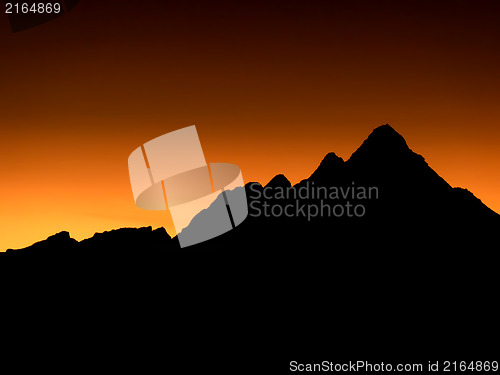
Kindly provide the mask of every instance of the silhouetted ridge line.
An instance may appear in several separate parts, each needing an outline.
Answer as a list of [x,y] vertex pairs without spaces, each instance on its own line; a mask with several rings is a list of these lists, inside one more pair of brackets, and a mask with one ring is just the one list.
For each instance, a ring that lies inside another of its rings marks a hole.
[[135,252],[142,248],[149,249],[156,249],[168,247],[172,239],[163,227],[154,230],[150,227],[132,228],[123,228],[97,233],[90,237],[79,242],[71,237],[68,231],[63,231],[25,248],[16,250],[12,249],[8,249],[5,253],[0,254],[13,255],[17,255],[26,254],[31,256],[46,255],[66,255],[86,253],[88,251],[118,252],[124,254],[131,251]]
[[[500,217],[466,189],[453,188],[428,165],[424,158],[411,150],[402,136],[387,124],[375,129],[346,162],[332,152],[325,156],[311,176],[292,187],[289,180],[282,174],[276,175],[264,188],[260,183],[250,182],[245,185],[249,206],[249,216],[238,226],[223,235],[183,250],[198,254],[198,250],[212,248],[231,251],[235,254],[250,254],[244,250],[282,252],[326,251],[324,256],[339,257],[347,249],[365,250],[382,248],[404,254],[405,249],[432,251],[434,257],[451,249],[455,251],[489,248],[488,244],[497,241],[496,234],[500,228]],[[90,238],[79,242],[71,238],[67,232],[62,232],[27,248],[0,254],[3,258],[13,255],[27,255],[54,259],[63,256],[73,255],[116,259],[125,257],[164,256],[179,248],[177,238],[171,239],[163,228],[154,230],[150,227],[142,228],[125,228],[97,234]],[[224,197],[219,196],[213,204],[199,213],[183,231],[199,230],[212,222],[211,212]],[[235,191],[226,191],[229,199]],[[367,196],[371,189],[376,193]],[[275,255],[266,253],[269,258]]]

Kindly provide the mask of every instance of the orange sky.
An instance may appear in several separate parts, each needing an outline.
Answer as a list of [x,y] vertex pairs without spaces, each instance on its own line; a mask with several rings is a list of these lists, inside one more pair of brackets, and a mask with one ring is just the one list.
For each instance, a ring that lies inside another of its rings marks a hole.
[[268,182],[276,173],[283,173],[294,183],[309,176],[327,152],[333,151],[346,160],[376,126],[388,123],[404,136],[412,150],[423,155],[429,164],[452,185],[467,188],[494,210],[500,213],[500,99],[500,2],[496,1],[406,1],[341,1],[219,2],[113,1],[82,0],[69,14],[32,29],[13,34],[5,17],[0,17],[1,81],[0,119],[1,139],[0,249],[23,247],[59,231],[68,230],[74,238],[83,239],[96,232],[127,226],[163,226],[168,221],[164,212],[143,211],[134,205],[128,177],[127,160],[129,153],[147,140],[181,127],[196,124],[208,162],[230,162],[240,165],[245,181]]

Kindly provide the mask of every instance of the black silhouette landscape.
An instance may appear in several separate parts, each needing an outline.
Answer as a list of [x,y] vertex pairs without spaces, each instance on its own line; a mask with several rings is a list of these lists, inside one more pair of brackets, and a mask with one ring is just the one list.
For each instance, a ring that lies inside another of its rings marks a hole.
[[[239,226],[224,235],[203,243],[181,250],[176,238],[171,238],[163,228],[126,228],[96,234],[91,238],[79,242],[71,238],[69,232],[61,232],[26,248],[0,253],[0,259],[4,262],[11,258],[44,261],[54,264],[72,262],[77,258],[79,262],[132,259],[153,260],[181,252],[211,254],[218,251],[236,258],[250,252],[263,254],[267,257],[277,257],[287,254],[319,255],[336,258],[351,254],[398,251],[398,258],[409,260],[418,250],[418,262],[427,257],[446,259],[452,251],[455,258],[465,256],[472,260],[472,254],[484,256],[492,251],[500,225],[500,215],[488,208],[468,190],[452,187],[427,164],[424,158],[411,150],[402,136],[388,124],[375,129],[346,162],[332,152],[326,155],[312,175],[294,186],[282,175],[277,175],[265,186],[252,182],[245,186],[249,203],[249,217]],[[356,215],[317,215],[310,217],[303,215],[262,215],[263,204],[274,207],[274,212],[284,212],[278,207],[320,205],[320,198],[327,203],[353,208],[362,204]],[[301,187],[310,191],[331,192],[335,189],[337,195],[330,200],[330,195],[317,197],[296,194]],[[194,228],[209,216],[210,207],[194,218],[187,230]],[[352,194],[352,189],[365,189],[365,193]],[[373,188],[371,197],[365,196],[369,188]],[[266,188],[266,197],[261,195]]]
[[[87,325],[106,331],[108,320],[101,318],[101,312],[110,311],[109,320],[119,322],[118,329],[126,335],[129,322],[121,322],[120,318],[124,312],[154,333],[161,327],[166,336],[189,325],[202,332],[211,331],[210,337],[220,336],[219,325],[223,325],[232,342],[242,343],[251,353],[251,337],[269,350],[273,343],[258,339],[280,329],[279,347],[285,348],[294,343],[288,336],[295,336],[295,322],[306,328],[320,316],[323,322],[331,320],[334,331],[351,340],[353,329],[365,333],[378,327],[379,333],[370,354],[382,349],[378,343],[390,340],[388,335],[403,335],[415,350],[432,346],[442,348],[439,342],[430,342],[427,335],[439,332],[461,336],[456,342],[449,335],[447,348],[467,346],[483,355],[490,346],[484,340],[498,320],[496,302],[498,234],[500,217],[467,190],[452,187],[432,170],[421,156],[411,151],[402,137],[387,124],[375,129],[347,162],[329,152],[310,177],[292,187],[284,175],[275,176],[266,186],[252,182],[245,186],[250,207],[248,219],[228,233],[208,241],[181,249],[176,238],[171,238],[163,228],[124,228],[96,234],[91,238],[78,242],[67,232],[61,232],[26,248],[0,253],[0,272],[10,275],[8,289],[26,282],[27,286],[20,292],[23,297],[27,290],[41,300],[54,291],[56,296],[52,301],[73,324],[74,312],[82,312],[78,324],[89,316],[95,316]],[[367,210],[362,217],[274,217],[256,216],[251,206],[267,204],[278,207],[296,203],[311,205],[319,203],[317,197],[297,198],[280,196],[284,191],[291,194],[307,184],[317,187],[337,188],[341,196],[331,201],[336,204],[363,204]],[[378,187],[378,198],[366,199],[363,195],[342,197],[342,192],[353,186]],[[186,230],[194,228],[209,216],[210,207],[197,215]],[[265,190],[270,199],[257,198]],[[71,311],[67,307],[68,299],[73,301]]]

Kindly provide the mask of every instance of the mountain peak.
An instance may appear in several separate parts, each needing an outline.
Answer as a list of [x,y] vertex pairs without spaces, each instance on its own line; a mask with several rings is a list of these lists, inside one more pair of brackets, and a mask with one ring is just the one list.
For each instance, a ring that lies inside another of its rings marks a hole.
[[370,143],[375,144],[379,147],[385,147],[398,148],[401,150],[408,150],[407,144],[404,138],[395,130],[388,124],[384,124],[374,129],[365,142],[369,141]]
[[343,164],[343,159],[335,154],[334,152],[329,152],[323,159],[321,162],[319,167],[328,168],[334,167]]
[[333,152],[329,152],[323,159],[318,167],[309,178],[312,181],[323,181],[326,179],[330,181],[332,178],[336,178],[341,171],[344,164],[344,160]]
[[278,174],[270,180],[268,184],[264,187],[269,187],[273,188],[278,187],[291,187],[291,184],[289,180],[282,174]]
[[47,240],[67,240],[71,238],[70,235],[71,234],[67,231],[62,231],[60,232],[55,234],[48,237]]
[[378,158],[389,159],[404,155],[414,154],[409,148],[404,138],[388,124],[385,124],[374,129],[368,137],[356,151],[351,156],[350,160],[355,160],[366,157],[371,158]]
[[388,124],[384,124],[379,126],[372,131],[372,133],[375,132],[379,132],[383,131],[386,132],[390,132],[398,134],[397,131]]

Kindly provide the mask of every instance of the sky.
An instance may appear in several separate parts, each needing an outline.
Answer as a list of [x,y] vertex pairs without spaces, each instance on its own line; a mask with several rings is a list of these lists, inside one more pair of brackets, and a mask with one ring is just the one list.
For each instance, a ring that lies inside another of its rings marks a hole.
[[424,156],[431,167],[453,186],[467,188],[496,212],[500,212],[500,1],[492,0],[318,1],[224,1],[82,0],[67,14],[37,27],[13,33],[6,16],[0,16],[0,132],[2,144],[0,151],[0,250],[24,247],[65,229],[78,241],[99,232],[124,227],[169,226],[168,213],[141,210],[135,206],[129,180],[127,160],[130,153],[146,141],[168,132],[195,124],[208,162],[227,162],[239,165],[245,181],[267,182],[281,172],[294,183],[308,177],[331,150],[346,161],[375,127],[388,123],[404,137],[412,150]]

